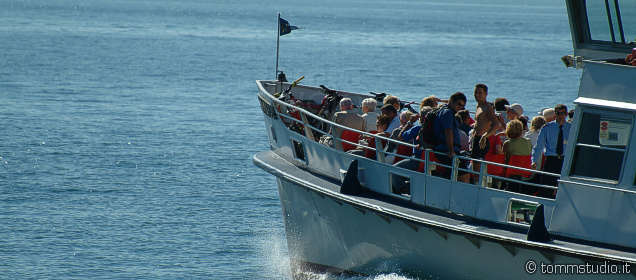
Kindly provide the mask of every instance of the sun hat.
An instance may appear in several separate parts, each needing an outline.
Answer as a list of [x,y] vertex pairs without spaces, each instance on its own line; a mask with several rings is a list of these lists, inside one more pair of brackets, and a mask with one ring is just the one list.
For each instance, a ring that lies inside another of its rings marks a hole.
[[516,114],[520,116],[523,115],[523,108],[520,104],[516,103],[515,103],[511,105],[505,105],[505,108],[508,110],[513,110]]

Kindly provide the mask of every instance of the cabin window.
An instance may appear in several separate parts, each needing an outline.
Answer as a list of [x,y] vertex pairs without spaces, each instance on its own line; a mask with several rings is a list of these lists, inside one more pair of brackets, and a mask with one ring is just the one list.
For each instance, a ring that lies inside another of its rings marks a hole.
[[294,157],[299,160],[304,161],[306,161],[305,153],[303,144],[300,142],[293,139],[290,141],[292,142]]
[[636,42],[636,1],[630,0],[607,0],[603,1],[595,0],[586,0],[585,3],[590,36],[592,40],[617,43],[625,43]]
[[523,225],[530,226],[535,215],[537,207],[540,205],[535,202],[519,200],[515,199],[511,199],[508,205],[507,218],[506,220],[511,223],[521,224]]
[[410,185],[410,179],[408,176],[404,176],[390,172],[389,172],[391,183],[390,181],[391,191],[392,193],[398,195],[403,196],[409,198],[411,193],[410,190],[411,190]]
[[626,150],[631,133],[632,123],[631,119],[626,116],[609,116],[585,112],[582,116],[577,142],[575,148],[570,175],[595,178],[618,181],[622,167]]

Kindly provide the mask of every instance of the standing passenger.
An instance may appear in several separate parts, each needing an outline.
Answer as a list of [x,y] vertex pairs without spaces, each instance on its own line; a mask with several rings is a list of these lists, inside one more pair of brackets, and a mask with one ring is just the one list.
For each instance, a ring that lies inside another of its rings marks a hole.
[[[495,134],[500,124],[496,117],[492,103],[487,102],[488,87],[483,84],[477,84],[474,91],[474,95],[477,102],[477,106],[474,126],[471,145],[471,157],[477,159],[483,159],[488,150],[488,137]],[[474,170],[479,172],[479,165],[474,165]]]
[[513,103],[515,104],[505,106],[506,110],[507,121],[506,123],[512,120],[513,120],[517,119],[523,115],[523,109],[521,105],[517,103]]
[[556,117],[555,114],[555,110],[552,108],[546,108],[548,109],[544,109],[541,114],[544,118],[547,124],[548,123],[554,121]]
[[[496,114],[502,118],[503,118],[503,124],[506,125],[509,120],[508,120],[506,112],[506,106],[510,104],[507,99],[502,97],[499,97],[495,99],[494,104]],[[501,128],[505,130],[505,127]]]
[[[541,129],[545,124],[545,119],[541,116],[536,116],[532,119],[529,131],[525,134],[525,137],[529,139],[531,142],[532,146],[533,150],[536,145],[539,134]],[[541,170],[542,164],[542,156],[537,158],[536,167],[533,169],[540,170]],[[543,154],[543,151],[541,151],[541,154]]]
[[[506,136],[509,138],[503,144],[503,149],[505,156],[505,163],[509,165],[530,169],[531,163],[532,144],[528,139],[523,137],[523,124],[518,120],[512,120],[507,124],[506,131]],[[530,177],[531,175],[527,171],[511,168],[507,168],[505,175],[507,177],[511,177],[515,179],[519,179],[519,177]],[[515,192],[520,192],[529,194],[530,192],[528,187],[515,183],[509,182],[508,186],[508,190]]]
[[[455,116],[457,112],[465,108],[466,100],[466,96],[460,92],[455,92],[450,98],[448,105],[445,105],[438,113],[433,126],[433,130],[437,139],[439,144],[435,147],[435,151],[447,153],[447,156],[439,156],[440,163],[451,166],[454,155],[460,152],[461,146],[459,132],[459,124]],[[469,174],[465,172],[460,172],[459,180],[465,182],[469,181]],[[468,163],[464,161],[460,161],[460,168],[467,168]],[[446,178],[449,174],[444,174]]]
[[[536,164],[541,156],[541,153],[545,146],[545,151],[546,159],[543,167],[543,171],[553,173],[560,174],[563,162],[563,157],[568,138],[571,124],[565,121],[568,111],[566,105],[560,104],[554,108],[556,115],[556,120],[548,123],[542,128],[537,139],[536,145],[533,149],[532,158],[533,168],[536,168]],[[543,184],[555,186],[557,185],[557,178],[550,176],[544,176]]]

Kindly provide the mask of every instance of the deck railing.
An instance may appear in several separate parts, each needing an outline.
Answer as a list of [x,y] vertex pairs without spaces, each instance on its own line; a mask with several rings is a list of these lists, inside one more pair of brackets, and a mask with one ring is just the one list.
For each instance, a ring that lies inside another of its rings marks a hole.
[[[415,145],[387,137],[371,133],[350,128],[333,122],[315,114],[301,107],[290,104],[278,99],[272,95],[259,84],[261,92],[268,94],[269,100],[273,100],[274,111],[287,127],[292,127],[292,124],[297,124],[302,127],[302,131],[296,131],[312,141],[317,141],[320,139],[315,134],[328,135],[334,140],[334,149],[338,146],[336,142],[347,143],[356,146],[364,150],[371,150],[375,152],[377,161],[384,162],[387,156],[393,156],[413,160],[424,165],[424,172],[430,176],[435,176],[431,169],[436,169],[441,167],[450,169],[450,181],[458,182],[459,172],[465,172],[476,178],[473,184],[485,187],[495,187],[493,181],[498,180],[501,182],[518,184],[542,189],[551,190],[556,194],[557,187],[515,178],[506,177],[488,174],[487,170],[487,166],[498,166],[504,168],[510,168],[530,173],[532,178],[538,176],[560,178],[560,174],[552,173],[494,162],[467,157],[455,154],[451,160],[451,165],[445,164],[431,160],[429,155],[434,154],[438,156],[447,156],[447,154],[442,152],[427,149],[423,151],[424,159],[418,158],[412,155],[408,156],[384,150],[383,140],[388,143],[392,143],[397,146],[399,145],[406,146],[412,149],[417,147]],[[375,147],[364,146],[357,142],[352,142],[333,134],[336,127],[343,131],[347,130],[355,132],[366,137],[375,139]],[[478,164],[480,165],[479,171],[459,167],[459,161],[472,161],[473,165]],[[327,130],[317,127],[309,122],[309,117],[320,124],[319,126],[332,128]],[[300,119],[295,118],[288,113],[294,110],[299,113]],[[265,109],[263,109],[266,114],[271,113]],[[546,198],[554,199],[554,195]]]

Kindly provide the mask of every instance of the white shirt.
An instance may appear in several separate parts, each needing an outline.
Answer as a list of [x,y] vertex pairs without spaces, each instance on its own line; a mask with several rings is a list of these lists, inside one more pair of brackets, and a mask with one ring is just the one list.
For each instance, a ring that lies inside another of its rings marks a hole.
[[537,142],[538,136],[540,132],[540,130],[539,130],[532,132],[533,131],[529,131],[525,134],[525,138],[529,139],[531,141],[532,147],[535,147]]
[[376,123],[377,121],[378,114],[375,112],[369,112],[362,115],[362,119],[363,117],[365,121],[365,129],[367,132],[372,131],[376,131],[377,129]]

